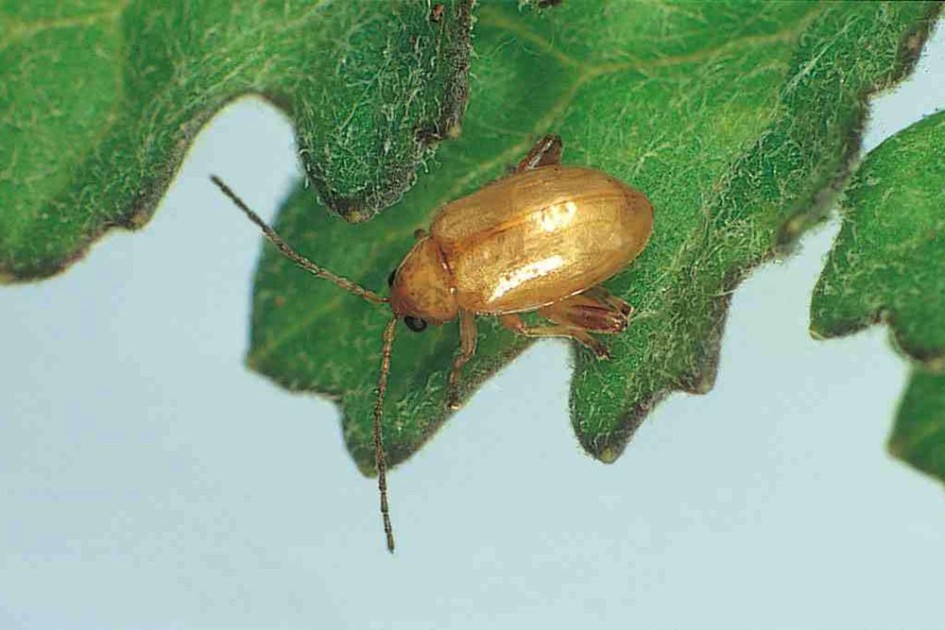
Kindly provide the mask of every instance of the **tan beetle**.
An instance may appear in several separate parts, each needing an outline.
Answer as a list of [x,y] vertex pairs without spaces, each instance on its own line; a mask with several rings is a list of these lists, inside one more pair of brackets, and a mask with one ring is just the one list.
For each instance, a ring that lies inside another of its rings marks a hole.
[[[297,253],[215,175],[211,179],[264,233],[281,253],[309,272],[373,303],[388,303],[394,315],[387,325],[383,337],[381,369],[373,420],[373,435],[382,517],[388,550],[393,551],[394,543],[387,499],[386,465],[381,433],[381,419],[397,320],[402,318],[409,329],[419,333],[429,324],[440,324],[459,318],[461,346],[449,376],[447,405],[458,408],[456,392],[460,370],[475,353],[477,337],[475,315],[497,316],[502,325],[528,337],[566,337],[582,343],[601,358],[609,357],[606,347],[590,333],[611,334],[625,330],[632,307],[599,285],[620,271],[643,250],[653,229],[653,207],[643,194],[599,170],[559,165],[563,145],[557,135],[543,137],[509,175],[439,209],[428,232],[417,230],[417,241],[390,277],[388,299],[324,269]],[[550,325],[528,327],[518,314],[533,311],[551,321]]]

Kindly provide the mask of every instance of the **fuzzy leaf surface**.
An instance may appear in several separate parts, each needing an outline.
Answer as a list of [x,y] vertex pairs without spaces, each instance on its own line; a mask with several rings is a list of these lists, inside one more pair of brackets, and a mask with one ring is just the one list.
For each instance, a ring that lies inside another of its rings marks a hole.
[[[313,259],[378,291],[410,247],[414,229],[427,226],[439,207],[504,174],[543,133],[555,132],[565,140],[564,163],[600,168],[644,192],[655,206],[656,230],[645,253],[606,286],[638,309],[627,332],[607,339],[614,359],[602,362],[577,349],[570,410],[576,435],[587,451],[604,462],[616,459],[647,412],[672,390],[707,392],[713,381],[729,293],[745,274],[823,215],[818,195],[841,177],[857,145],[868,93],[901,78],[918,52],[937,8],[932,4],[744,3],[657,4],[616,1],[599,3],[566,2],[547,10],[517,9],[514,4],[484,3],[478,8],[470,103],[460,139],[444,144],[429,170],[395,208],[366,225],[348,226],[317,212],[303,192],[295,192],[281,212],[277,227],[288,240]],[[291,389],[328,393],[342,403],[344,437],[358,465],[367,473],[373,469],[370,421],[379,364],[380,336],[387,314],[297,271],[267,247],[256,280],[250,365]],[[392,462],[401,461],[417,450],[445,419],[445,383],[458,337],[455,324],[413,335],[402,328],[394,347],[393,370],[384,422],[385,445]],[[480,318],[479,350],[464,372],[464,396],[530,343],[500,328],[489,318]]]
[[890,451],[918,468],[945,481],[945,162],[942,158],[942,148],[945,144],[945,113],[940,112],[915,124],[892,137],[872,151],[848,187],[842,207],[843,226],[817,285],[811,305],[811,330],[818,337],[834,337],[849,334],[881,320],[888,324],[898,347],[913,363],[913,370],[890,440]]
[[9,281],[42,278],[65,268],[110,226],[139,227],[148,221],[196,132],[224,104],[245,93],[261,94],[287,111],[296,124],[299,149],[309,178],[325,204],[350,220],[362,220],[394,202],[412,183],[416,170],[436,141],[456,129],[466,103],[471,0],[450,1],[440,22],[430,21],[430,3],[401,0],[382,4],[373,1],[285,0],[277,2],[226,0],[149,2],[125,0],[0,0],[0,277]]

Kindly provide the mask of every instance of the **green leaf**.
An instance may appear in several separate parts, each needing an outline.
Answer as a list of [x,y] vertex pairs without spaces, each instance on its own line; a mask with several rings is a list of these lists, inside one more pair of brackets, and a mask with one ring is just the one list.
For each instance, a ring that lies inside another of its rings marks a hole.
[[907,388],[899,407],[894,428],[889,440],[889,449],[892,454],[928,474],[933,475],[941,480],[945,479],[945,374],[927,372],[917,366],[913,371]]
[[243,94],[259,93],[286,110],[296,123],[300,151],[309,178],[324,203],[350,220],[364,220],[395,201],[413,182],[415,172],[437,140],[456,131],[466,103],[472,0],[453,0],[439,21],[431,21],[429,3],[401,0],[381,5],[373,1],[233,0],[130,2],[123,0],[0,0],[0,276],[13,281],[47,276],[67,266],[110,226],[139,227],[149,219],[198,129],[224,104]]
[[871,152],[847,189],[842,207],[843,225],[814,293],[811,308],[811,330],[816,336],[831,337],[849,334],[881,320],[889,325],[899,349],[915,363],[890,442],[891,452],[922,470],[945,480],[945,160],[941,159],[945,141],[945,111],[926,118],[884,142]]
[[[712,385],[729,293],[745,274],[823,215],[820,195],[842,176],[857,147],[867,94],[900,78],[917,55],[937,8],[930,4],[703,3],[674,5],[614,1],[607,3],[566,2],[541,12],[488,2],[479,8],[470,103],[461,138],[442,146],[436,162],[398,206],[366,225],[354,227],[330,220],[299,191],[287,201],[277,228],[309,257],[376,290],[410,247],[413,229],[427,226],[438,207],[503,174],[542,133],[557,132],[565,139],[564,163],[599,167],[646,193],[655,205],[655,235],[641,257],[606,286],[636,306],[637,312],[627,332],[609,339],[614,359],[602,362],[577,349],[571,403],[574,428],[585,449],[604,461],[614,461],[645,414],[673,389],[704,392]],[[387,315],[295,269],[267,247],[257,274],[250,365],[291,389],[329,393],[342,403],[346,443],[363,471],[373,470],[370,418],[379,363],[380,334]],[[385,444],[392,462],[403,460],[421,446],[444,420],[444,387],[458,335],[454,324],[416,335],[401,331],[394,348],[392,377],[384,422]],[[529,343],[501,329],[490,318],[480,318],[479,352],[463,373],[465,395]]]

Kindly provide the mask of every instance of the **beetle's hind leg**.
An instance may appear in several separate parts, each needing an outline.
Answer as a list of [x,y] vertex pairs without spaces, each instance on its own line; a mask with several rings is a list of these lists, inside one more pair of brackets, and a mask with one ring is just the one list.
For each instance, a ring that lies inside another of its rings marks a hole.
[[621,332],[627,327],[629,316],[633,310],[632,306],[609,293],[606,289],[598,286],[537,310],[539,314],[559,324],[599,334],[613,334]]
[[[598,330],[603,333],[612,332],[620,332],[626,327],[629,317],[633,313],[634,309],[632,305],[610,293],[607,289],[602,286],[595,286],[580,294],[572,297],[560,303],[561,305],[570,304],[576,305],[587,304],[596,308],[600,308],[600,302],[611,309],[619,312],[622,316],[622,327],[616,330],[606,329]],[[577,299],[584,298],[584,300]]]
[[561,137],[553,134],[548,134],[539,139],[526,156],[520,161],[515,170],[516,174],[544,166],[560,164],[563,147]]
[[591,350],[600,358],[609,358],[610,354],[606,346],[582,328],[562,324],[538,326],[528,326],[517,313],[499,316],[500,323],[507,328],[528,337],[554,337],[569,338],[580,343]]
[[539,309],[538,314],[552,321],[554,325],[529,327],[517,314],[500,316],[500,322],[505,326],[523,335],[535,337],[564,337],[573,339],[588,348],[600,358],[610,358],[610,352],[604,344],[590,333],[611,334],[622,332],[627,326],[629,316],[633,310],[631,305],[615,297],[602,287],[594,287],[585,292]]

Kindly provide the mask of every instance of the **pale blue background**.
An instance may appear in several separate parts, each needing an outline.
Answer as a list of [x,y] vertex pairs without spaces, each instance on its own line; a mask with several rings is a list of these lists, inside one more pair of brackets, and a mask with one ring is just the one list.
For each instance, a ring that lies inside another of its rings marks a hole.
[[[617,464],[604,467],[581,453],[567,419],[568,352],[563,342],[542,342],[488,383],[425,450],[391,475],[393,511],[400,547],[393,559],[383,550],[373,481],[360,477],[343,448],[334,406],[320,399],[287,394],[243,368],[252,274],[260,244],[257,232],[206,180],[212,171],[227,179],[268,218],[297,173],[292,134],[288,121],[264,104],[247,99],[228,108],[205,129],[151,225],[139,234],[112,233],[67,274],[43,284],[0,288],[0,628],[560,628],[591,627],[769,629],[941,629],[945,562],[945,496],[940,485],[888,457],[883,446],[907,372],[879,329],[830,343],[814,342],[807,334],[808,298],[837,224],[807,237],[800,255],[758,271],[736,292],[727,328],[717,386],[707,397],[675,395],[656,409]],[[945,104],[945,35],[940,28],[916,75],[898,94],[877,99],[866,147]]]

